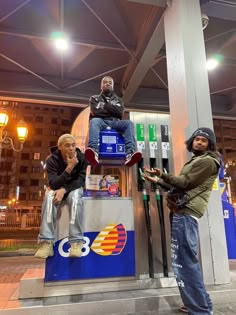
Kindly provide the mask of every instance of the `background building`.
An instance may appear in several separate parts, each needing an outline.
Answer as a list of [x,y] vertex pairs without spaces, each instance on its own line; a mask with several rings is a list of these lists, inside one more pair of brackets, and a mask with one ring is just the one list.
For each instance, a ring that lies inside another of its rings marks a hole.
[[[70,132],[73,123],[81,109],[77,108],[47,105],[43,104],[33,104],[20,102],[6,101],[1,101],[0,105],[7,109],[9,116],[9,121],[6,129],[8,134],[14,141],[16,148],[18,144],[15,128],[18,121],[22,119],[28,124],[28,137],[21,152],[15,152],[9,145],[4,145],[0,165],[0,208],[8,206],[8,209],[17,209],[22,212],[35,212],[40,211],[46,183],[45,162],[46,158],[49,154],[49,147],[56,145],[58,137],[62,134]],[[232,202],[236,204],[236,120],[222,119],[214,119],[214,128],[216,135],[218,148],[222,150],[223,158],[227,171],[227,175],[231,178],[230,183]]]
[[2,157],[0,165],[0,206],[7,206],[9,210],[14,208],[22,212],[35,212],[40,210],[46,183],[45,164],[45,160],[49,154],[49,148],[57,144],[57,139],[61,134],[70,132],[73,122],[80,110],[69,107],[65,107],[37,104],[2,101],[0,104],[7,109],[9,116],[9,121],[6,128],[8,136],[14,139],[15,147],[19,145],[15,129],[17,121],[22,119],[27,123],[28,129],[28,137],[21,152],[15,152],[11,147],[6,144],[3,145]]

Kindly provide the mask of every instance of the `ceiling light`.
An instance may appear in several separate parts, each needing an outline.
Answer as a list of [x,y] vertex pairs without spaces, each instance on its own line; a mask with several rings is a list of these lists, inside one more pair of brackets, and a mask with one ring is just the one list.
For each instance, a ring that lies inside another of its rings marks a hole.
[[64,33],[62,32],[56,32],[52,33],[51,37],[53,40],[56,48],[61,51],[65,51],[69,48],[69,44],[67,39]]
[[69,45],[68,46],[68,41],[65,39],[57,39],[56,38],[55,43],[56,48],[62,51],[63,51],[67,50]]
[[211,58],[207,60],[207,68],[208,70],[212,70],[216,68],[219,64],[219,61],[214,58]]
[[207,68],[208,70],[212,70],[216,68],[218,65],[224,61],[224,56],[220,54],[214,54],[212,57],[207,60]]

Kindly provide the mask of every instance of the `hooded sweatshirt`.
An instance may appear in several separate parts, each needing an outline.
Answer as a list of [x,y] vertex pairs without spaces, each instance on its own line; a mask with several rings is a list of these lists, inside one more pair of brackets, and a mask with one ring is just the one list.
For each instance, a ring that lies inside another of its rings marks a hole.
[[76,148],[76,152],[78,161],[78,164],[75,166],[70,174],[65,171],[67,165],[62,156],[60,151],[57,147],[53,147],[50,149],[51,153],[46,160],[46,167],[48,178],[49,187],[53,190],[59,189],[63,187],[67,191],[63,199],[66,199],[70,191],[81,188],[85,186],[85,182],[86,170],[88,163],[84,155],[80,150],[81,149]]

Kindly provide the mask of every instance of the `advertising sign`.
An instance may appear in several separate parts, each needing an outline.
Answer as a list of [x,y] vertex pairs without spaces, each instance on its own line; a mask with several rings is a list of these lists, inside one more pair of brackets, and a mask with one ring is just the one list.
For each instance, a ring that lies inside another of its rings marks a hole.
[[135,276],[135,252],[134,235],[133,212],[133,204],[131,199],[125,198],[109,199],[105,200],[101,199],[85,199],[85,222],[84,245],[82,251],[82,256],[79,258],[70,258],[69,254],[68,231],[69,222],[65,215],[69,215],[67,209],[63,209],[62,213],[63,217],[60,218],[58,235],[60,239],[55,243],[54,250],[54,256],[47,258],[46,262],[45,277],[45,282],[54,281],[90,279]]
[[117,175],[87,175],[86,178],[86,187],[84,191],[84,196],[89,197],[89,196],[108,197],[120,196],[120,191],[119,186],[120,188],[119,180],[119,176]]

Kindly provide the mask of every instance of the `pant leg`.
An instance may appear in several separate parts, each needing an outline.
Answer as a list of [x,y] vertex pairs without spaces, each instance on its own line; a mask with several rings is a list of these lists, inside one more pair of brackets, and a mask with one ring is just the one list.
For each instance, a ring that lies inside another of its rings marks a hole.
[[137,149],[135,137],[134,132],[134,125],[132,121],[128,120],[120,120],[116,121],[113,121],[112,124],[112,128],[116,129],[119,132],[123,135],[125,143],[125,148],[126,154],[129,153],[135,152]]
[[53,190],[48,190],[50,191],[46,191],[43,202],[42,207],[42,213],[40,230],[39,235],[38,237],[39,241],[46,240],[54,240],[55,238],[55,231],[56,221],[58,206],[55,206],[53,202],[53,198],[54,198],[53,194]]
[[212,308],[209,295],[206,291],[203,281],[202,274],[198,258],[198,223],[195,219],[188,215],[182,215],[174,214],[172,219],[171,240],[171,253],[173,270],[175,275],[183,303],[188,309],[190,315],[206,315],[211,314]]
[[92,148],[93,149],[97,152],[98,152],[99,138],[99,134],[101,130],[106,128],[107,126],[106,122],[103,119],[99,118],[94,118],[90,120],[89,127],[89,134],[88,147]]
[[83,188],[79,188],[81,189],[77,189],[70,192],[66,200],[67,203],[69,207],[70,218],[69,219],[69,242],[84,242],[83,239],[83,233],[84,213],[84,207],[83,192]]

